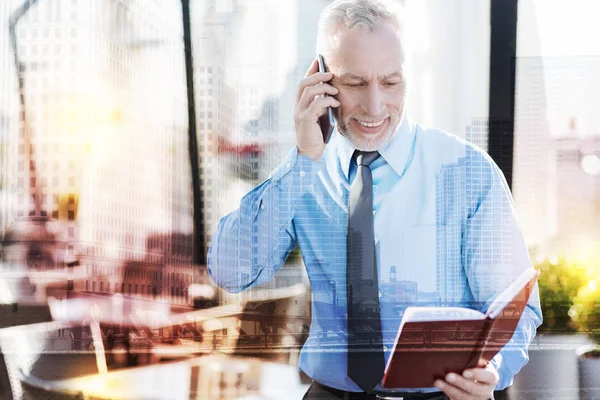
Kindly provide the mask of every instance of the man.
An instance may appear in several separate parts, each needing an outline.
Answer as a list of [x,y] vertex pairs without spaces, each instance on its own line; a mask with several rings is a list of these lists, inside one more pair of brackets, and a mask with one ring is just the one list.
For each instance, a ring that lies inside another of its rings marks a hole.
[[[301,353],[298,366],[314,380],[304,399],[354,398],[375,399],[377,394],[416,399],[487,399],[511,384],[514,376],[527,361],[527,349],[542,319],[537,290],[532,296],[511,342],[492,360],[482,360],[481,367],[446,376],[431,388],[389,391],[380,384],[406,304],[437,304],[470,306],[485,310],[487,302],[531,264],[523,238],[516,221],[510,193],[501,171],[483,151],[447,133],[422,127],[404,115],[407,88],[405,47],[401,15],[392,5],[374,0],[336,0],[325,9],[320,18],[317,51],[324,56],[330,72],[320,74],[315,60],[300,84],[294,110],[297,145],[271,177],[243,197],[239,209],[222,219],[209,249],[209,271],[213,279],[228,291],[240,291],[270,279],[298,242],[313,291],[311,334]],[[317,121],[328,106],[335,109],[337,130],[326,145]],[[331,333],[338,335],[337,346],[318,339]],[[358,347],[365,351],[348,351]]]

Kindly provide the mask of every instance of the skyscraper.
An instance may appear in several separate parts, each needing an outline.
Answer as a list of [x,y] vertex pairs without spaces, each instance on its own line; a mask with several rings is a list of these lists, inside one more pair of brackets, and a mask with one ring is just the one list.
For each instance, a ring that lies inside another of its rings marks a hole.
[[552,200],[555,195],[551,171],[555,162],[546,105],[547,92],[545,76],[546,67],[541,57],[520,57],[517,62],[515,101],[514,156],[513,160],[514,170],[514,176],[512,189],[520,224],[528,245],[535,246],[541,244],[556,231],[554,219],[555,211]]

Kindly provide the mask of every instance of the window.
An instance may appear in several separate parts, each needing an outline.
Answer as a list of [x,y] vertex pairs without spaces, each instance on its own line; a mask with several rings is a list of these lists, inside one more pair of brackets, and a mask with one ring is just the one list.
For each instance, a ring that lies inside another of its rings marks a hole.
[[[600,121],[595,110],[600,109],[600,98],[596,95],[600,89],[597,73],[600,67],[600,47],[594,38],[600,35],[600,27],[593,18],[595,2],[577,1],[566,16],[560,2],[533,0],[519,4],[518,30],[516,83],[513,193],[523,232],[535,258],[543,259],[555,256],[581,262],[587,257],[591,259],[600,256],[596,243],[600,240],[599,230],[600,176]],[[553,20],[561,15],[562,35],[558,41]]]

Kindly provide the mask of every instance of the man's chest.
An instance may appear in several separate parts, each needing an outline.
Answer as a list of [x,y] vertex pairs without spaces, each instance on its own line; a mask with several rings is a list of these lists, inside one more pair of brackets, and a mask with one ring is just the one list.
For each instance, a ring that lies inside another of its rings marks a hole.
[[[379,284],[385,298],[393,297],[396,301],[438,298],[441,287],[448,283],[450,278],[460,274],[462,225],[460,213],[454,213],[454,218],[448,218],[448,213],[440,208],[440,195],[435,178],[417,180],[411,179],[398,179],[374,172],[373,177],[373,213]],[[294,216],[294,226],[303,256],[311,281],[345,282],[348,185],[323,176],[318,185],[305,195]]]

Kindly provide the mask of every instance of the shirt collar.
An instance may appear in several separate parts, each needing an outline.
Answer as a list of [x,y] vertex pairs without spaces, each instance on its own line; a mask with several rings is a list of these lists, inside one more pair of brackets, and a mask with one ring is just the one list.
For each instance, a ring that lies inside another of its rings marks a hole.
[[[402,176],[409,160],[412,149],[416,131],[415,123],[409,117],[405,115],[390,143],[380,150],[380,154],[399,176]],[[337,131],[331,141],[335,140],[337,152],[341,167],[346,179],[349,179],[349,172],[352,156],[355,149],[346,137],[345,137]]]

